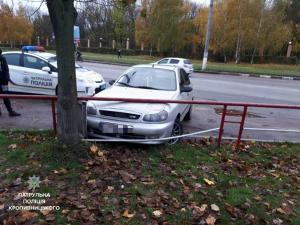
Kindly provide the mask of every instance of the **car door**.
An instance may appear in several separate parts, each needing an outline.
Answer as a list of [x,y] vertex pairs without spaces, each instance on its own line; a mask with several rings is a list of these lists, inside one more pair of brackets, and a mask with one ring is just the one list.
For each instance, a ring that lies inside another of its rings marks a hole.
[[56,80],[55,75],[50,72],[44,71],[41,69],[44,67],[50,67],[49,63],[47,61],[33,55],[27,54],[23,54],[23,58],[22,60],[24,69],[23,76],[23,81],[27,88],[31,93],[46,94],[54,94],[57,83],[57,78]]
[[[188,75],[185,71],[184,69],[180,68],[179,70],[180,74],[180,78],[179,83],[180,88],[186,86],[191,87],[191,83]],[[192,92],[180,92],[180,100],[192,100],[193,98]],[[184,115],[185,116],[189,109],[190,105],[186,104],[181,104],[181,111],[180,113],[183,119]]]
[[22,92],[24,91],[23,80],[23,72],[24,68],[21,65],[21,53],[6,53],[2,55],[5,57],[9,67],[10,79],[9,83],[8,84],[9,91],[14,92]]

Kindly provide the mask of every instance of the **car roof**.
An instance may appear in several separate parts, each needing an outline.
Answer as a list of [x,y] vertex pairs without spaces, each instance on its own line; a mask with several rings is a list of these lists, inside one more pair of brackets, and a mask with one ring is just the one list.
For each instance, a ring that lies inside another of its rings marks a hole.
[[183,60],[187,60],[185,58],[171,57],[167,57],[162,59],[170,59]]
[[143,64],[139,65],[132,66],[135,68],[154,68],[163,69],[175,71],[178,68],[183,68],[181,67],[176,65],[160,64],[161,65],[153,64]]
[[29,51],[30,52],[14,51],[9,51],[7,52],[3,52],[3,54],[21,54],[23,53],[35,56],[41,57],[47,60],[48,59],[52,57],[55,57],[56,55],[51,53],[45,52]]

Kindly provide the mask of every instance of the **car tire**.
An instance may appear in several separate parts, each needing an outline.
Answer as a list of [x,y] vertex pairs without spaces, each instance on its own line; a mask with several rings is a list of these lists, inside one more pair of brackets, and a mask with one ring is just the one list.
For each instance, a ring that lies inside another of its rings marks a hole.
[[[176,136],[182,135],[183,134],[183,130],[182,125],[179,119],[176,119],[173,126],[172,130],[171,137]],[[170,145],[173,145],[179,143],[181,139],[182,138],[178,138],[176,139],[172,139],[168,141],[169,146]]]
[[190,106],[189,110],[185,116],[184,119],[184,121],[188,121],[191,120],[192,106]]

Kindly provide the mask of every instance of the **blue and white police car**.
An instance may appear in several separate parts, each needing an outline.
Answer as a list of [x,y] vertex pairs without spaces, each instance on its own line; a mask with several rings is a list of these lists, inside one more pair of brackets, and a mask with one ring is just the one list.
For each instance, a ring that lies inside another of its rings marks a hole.
[[[15,92],[50,95],[55,95],[57,92],[58,79],[57,64],[57,60],[56,55],[45,52],[44,48],[39,46],[24,46],[21,51],[17,51],[3,52],[3,55],[6,59],[9,66],[10,73],[9,92]],[[75,66],[76,70],[76,75],[78,96],[91,96],[105,89],[106,87],[106,83],[101,75],[96,72],[80,66],[76,64]]]

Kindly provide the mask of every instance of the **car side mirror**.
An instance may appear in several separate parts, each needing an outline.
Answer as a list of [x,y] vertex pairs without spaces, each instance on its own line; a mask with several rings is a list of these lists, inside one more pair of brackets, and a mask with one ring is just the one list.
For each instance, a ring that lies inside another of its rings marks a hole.
[[111,85],[113,85],[115,82],[115,80],[110,80],[109,83]]
[[47,72],[50,74],[51,74],[51,70],[50,67],[46,66],[42,68],[42,71]]
[[192,91],[194,89],[192,87],[188,86],[182,86],[181,88],[180,86],[180,91],[181,93],[186,92],[187,92],[187,93]]

